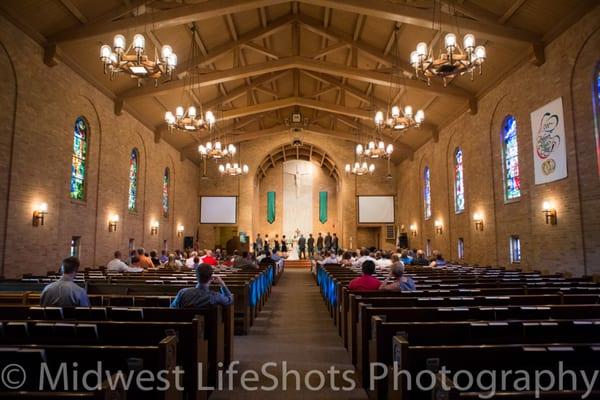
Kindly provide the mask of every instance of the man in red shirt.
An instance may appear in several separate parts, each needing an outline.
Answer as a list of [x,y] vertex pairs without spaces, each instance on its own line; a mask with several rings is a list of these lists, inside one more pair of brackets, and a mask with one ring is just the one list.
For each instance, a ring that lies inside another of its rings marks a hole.
[[352,291],[365,291],[378,290],[381,284],[379,280],[372,276],[375,272],[375,263],[371,260],[366,259],[362,264],[362,276],[356,278],[352,280],[349,284],[348,289]]

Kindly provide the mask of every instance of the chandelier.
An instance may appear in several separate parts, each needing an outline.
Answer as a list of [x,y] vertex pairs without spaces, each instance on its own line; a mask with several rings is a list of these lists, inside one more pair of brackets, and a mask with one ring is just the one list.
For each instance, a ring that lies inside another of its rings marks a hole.
[[377,144],[374,140],[370,140],[364,148],[363,145],[359,144],[356,147],[356,155],[360,157],[365,157],[375,159],[380,159],[389,158],[393,152],[394,149],[391,143],[386,146],[383,141],[378,141]]
[[111,81],[119,73],[128,73],[133,79],[137,79],[137,86],[140,87],[144,79],[154,79],[155,86],[158,86],[158,81],[160,77],[165,76],[170,80],[177,64],[177,57],[170,45],[163,45],[159,54],[155,48],[154,60],[144,53],[145,47],[145,39],[144,35],[138,33],[133,36],[133,40],[131,44],[127,46],[125,37],[121,34],[114,35],[113,46],[103,45],[100,48],[100,58],[103,64],[105,74],[108,74]]
[[375,170],[375,164],[369,164],[365,161],[361,162],[357,161],[353,165],[347,164],[345,166],[345,171],[347,174],[351,174],[355,175],[360,176],[368,174],[373,174]]
[[214,141],[209,141],[202,145],[199,145],[198,150],[200,154],[203,158],[218,160],[234,156],[237,152],[237,148],[232,143],[225,147],[218,139]]
[[[404,74],[402,70],[396,67],[400,64],[399,49],[399,25],[396,25],[394,32],[395,56],[394,61],[390,75],[390,82],[387,109],[385,113],[380,110],[376,112],[374,120],[377,130],[389,130],[393,132],[401,132],[413,127],[419,127],[425,118],[425,114],[423,110],[418,110],[413,114],[413,107],[409,105],[402,107],[396,104],[391,104],[396,101],[392,99],[392,88],[396,87],[400,87],[404,78]],[[405,85],[394,99],[406,91],[406,85]]]
[[[482,75],[482,65],[486,58],[486,50],[483,45],[475,46],[475,36],[469,33],[464,35],[461,48],[457,41],[457,36],[453,33],[447,33],[444,38],[444,49],[440,48],[439,56],[435,57],[433,48],[429,48],[425,42],[418,43],[415,50],[410,55],[410,64],[414,67],[417,78],[427,81],[429,85],[431,78],[441,78],[445,87],[447,84],[448,80],[467,73],[471,73],[471,80],[473,80],[475,71],[478,70],[479,74]],[[432,25],[435,28],[435,16],[436,2],[434,2],[434,17]],[[443,30],[440,18],[439,29],[440,36]],[[441,16],[441,5],[438,5],[440,14]]]
[[220,164],[218,168],[220,174],[224,176],[234,176],[232,177],[249,174],[249,167],[245,164],[241,165],[236,162],[232,163],[227,162],[226,165]]
[[[200,113],[195,105],[191,105],[187,107],[177,106],[174,113],[170,111],[166,112],[164,118],[170,131],[179,130],[192,133],[206,131],[210,131],[216,122],[216,119],[212,111],[209,110],[203,115],[202,104],[199,104]],[[198,67],[200,62],[200,51],[194,39],[196,27],[193,24],[191,28],[192,36],[190,54],[190,67],[186,72],[182,95],[182,99],[187,93],[192,100],[195,98],[193,91],[196,87],[200,87]]]

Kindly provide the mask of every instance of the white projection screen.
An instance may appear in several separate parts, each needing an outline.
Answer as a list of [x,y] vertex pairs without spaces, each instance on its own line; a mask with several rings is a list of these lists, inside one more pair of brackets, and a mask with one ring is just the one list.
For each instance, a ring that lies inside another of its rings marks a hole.
[[395,217],[394,196],[358,196],[358,223],[368,223],[393,224],[395,221]]
[[200,219],[200,223],[205,224],[237,224],[237,196],[201,196]]

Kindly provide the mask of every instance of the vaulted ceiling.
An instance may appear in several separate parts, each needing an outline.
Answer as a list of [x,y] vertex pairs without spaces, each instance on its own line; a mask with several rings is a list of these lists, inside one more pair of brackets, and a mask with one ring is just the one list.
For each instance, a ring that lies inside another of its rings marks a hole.
[[[466,110],[477,113],[477,99],[521,63],[529,61],[539,64],[544,62],[543,47],[598,3],[594,0],[435,0],[441,6],[442,34],[432,28],[433,0],[122,0],[1,0],[0,11],[45,47],[45,63],[65,62],[115,101],[115,112],[128,111],[155,132],[156,138],[166,140],[191,160],[198,160],[197,145],[208,136],[166,131],[164,112],[193,101],[216,113],[219,130],[235,143],[277,133],[286,129],[284,122],[293,111],[300,111],[308,121],[307,131],[323,136],[352,141],[361,140],[373,129],[374,110],[385,108],[390,99],[426,111],[426,125],[386,139],[402,150],[396,153],[406,157],[437,134],[440,128]],[[483,74],[471,81],[468,74],[455,79],[446,87],[435,81],[430,85],[415,78],[407,59],[417,42],[424,41],[436,46],[447,30],[456,32],[456,25],[461,33],[474,33],[479,44],[485,44],[488,56]],[[139,89],[135,80],[123,75],[112,81],[105,76],[98,55],[101,44],[111,44],[115,33],[122,33],[129,42],[135,33],[144,33],[147,39],[146,52],[152,54],[164,44],[170,44],[179,57],[177,75],[156,87],[150,81]],[[197,66],[189,66],[192,39],[202,54]],[[184,91],[186,73],[193,70],[196,75],[194,89]],[[390,72],[404,70],[404,78],[390,85]],[[393,41],[395,28],[399,30],[398,59]]]

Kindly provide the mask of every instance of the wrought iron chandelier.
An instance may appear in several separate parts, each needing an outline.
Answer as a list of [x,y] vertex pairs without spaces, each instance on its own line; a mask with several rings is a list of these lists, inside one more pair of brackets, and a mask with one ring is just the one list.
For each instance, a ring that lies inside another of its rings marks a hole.
[[357,156],[361,157],[365,157],[375,159],[382,159],[389,158],[393,152],[394,149],[391,143],[386,146],[384,142],[381,140],[377,142],[375,140],[371,140],[364,148],[360,143],[356,147],[356,152]]
[[109,75],[111,81],[119,73],[128,73],[132,79],[137,79],[137,86],[140,87],[145,79],[154,79],[155,86],[158,86],[159,78],[165,76],[170,80],[177,65],[177,56],[169,45],[163,45],[159,55],[156,48],[153,60],[149,55],[144,53],[145,47],[145,39],[144,35],[138,33],[133,36],[133,40],[131,44],[127,46],[125,37],[121,34],[114,35],[113,46],[105,44],[100,47],[100,58],[103,64],[104,73]]
[[[167,111],[164,118],[170,131],[179,130],[192,133],[212,130],[216,122],[215,114],[209,110],[203,115],[202,104],[199,104],[199,114],[198,109],[194,104],[187,107],[177,106],[175,112]],[[195,88],[200,87],[199,83],[199,73],[197,70],[199,63],[200,51],[194,39],[195,35],[195,26],[191,26],[192,36],[190,54],[190,67],[186,73],[184,85],[182,94],[182,98],[187,95],[192,99],[200,97],[194,95]]]
[[[444,86],[447,86],[448,80],[469,72],[473,81],[476,69],[481,76],[482,72],[482,65],[485,61],[486,57],[486,48],[482,45],[476,46],[475,35],[468,33],[464,35],[461,47],[457,41],[457,35],[451,32],[445,35],[444,40],[444,48],[439,48],[439,56],[435,57],[433,48],[428,47],[427,43],[423,42],[418,43],[415,50],[410,55],[410,64],[414,67],[417,78],[424,80],[430,85],[431,78],[439,78],[443,80]],[[436,8],[441,16],[441,5],[434,0],[432,27],[435,30],[436,17],[435,19]],[[442,23],[440,18],[438,31],[441,37],[442,32]],[[452,14],[456,16],[456,12],[450,4]]]
[[218,160],[233,157],[237,153],[237,149],[235,145],[231,144],[224,146],[220,140],[216,139],[215,141],[209,141],[202,145],[199,145],[198,150],[200,154],[204,158]]
[[362,162],[356,161],[353,165],[349,164],[345,164],[345,171],[347,174],[351,174],[355,175],[360,176],[368,174],[373,174],[375,170],[375,165],[372,163],[370,164],[365,161]]
[[244,164],[239,164],[236,162],[232,163],[228,162],[225,164],[220,164],[218,168],[220,174],[224,176],[234,176],[232,177],[248,174],[249,170],[248,165]]
[[[374,120],[377,130],[388,130],[394,132],[401,132],[413,127],[419,127],[425,118],[425,114],[423,110],[419,110],[413,114],[413,107],[409,105],[402,107],[397,104],[391,104],[396,101],[392,97],[392,89],[395,87],[400,87],[404,78],[403,71],[397,67],[400,63],[399,52],[399,25],[396,25],[394,32],[394,43],[395,55],[394,62],[390,76],[390,82],[387,108],[385,113],[379,109],[375,115]],[[405,85],[403,90],[400,94],[407,90]]]

